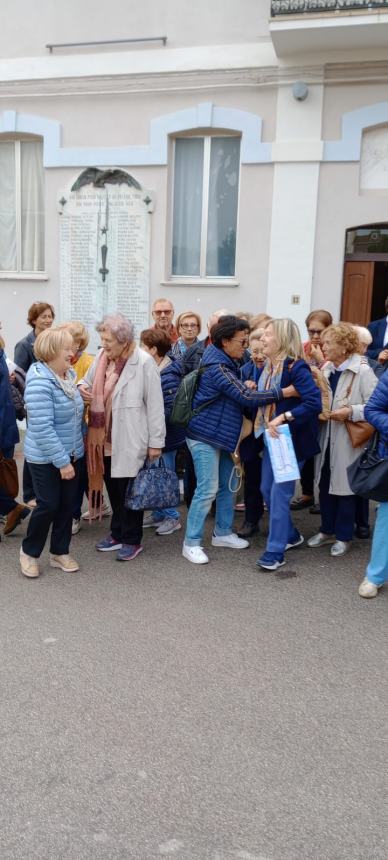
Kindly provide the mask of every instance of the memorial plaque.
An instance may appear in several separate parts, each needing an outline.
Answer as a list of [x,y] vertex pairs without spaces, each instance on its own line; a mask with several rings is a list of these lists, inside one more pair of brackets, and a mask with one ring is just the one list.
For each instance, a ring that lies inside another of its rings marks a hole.
[[99,337],[93,327],[104,314],[119,311],[132,320],[138,333],[149,325],[150,226],[153,201],[150,193],[136,185],[106,183],[100,187],[90,183],[79,186],[78,181],[75,188],[59,195],[60,229],[60,313],[62,321],[78,319],[84,323],[90,332],[89,352],[97,352]]

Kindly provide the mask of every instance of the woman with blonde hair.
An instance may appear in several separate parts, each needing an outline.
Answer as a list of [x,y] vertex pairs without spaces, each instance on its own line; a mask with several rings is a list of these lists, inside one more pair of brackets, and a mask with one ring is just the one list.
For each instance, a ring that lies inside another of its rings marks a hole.
[[198,342],[198,337],[200,333],[202,324],[200,316],[195,312],[191,311],[187,311],[180,314],[176,320],[176,328],[178,332],[178,340],[172,345],[170,353],[174,358],[179,358],[185,354],[189,348]]
[[[255,435],[259,439],[267,428],[273,439],[279,436],[278,427],[285,423],[289,425],[298,464],[301,469],[306,458],[312,457],[319,451],[318,436],[319,429],[318,416],[321,410],[321,394],[313,379],[311,371],[305,360],[299,330],[295,322],[287,318],[273,320],[266,325],[261,338],[262,352],[266,360],[258,379],[258,391],[264,391],[275,385],[282,387],[294,386],[296,396],[288,400],[286,404],[281,402],[264,408],[259,407],[255,422]],[[269,514],[269,533],[265,551],[256,564],[263,569],[274,570],[285,564],[284,552],[302,544],[304,539],[292,523],[289,505],[295,489],[295,480],[282,483],[275,483],[268,449],[265,444],[263,457],[261,489]]]
[[347,475],[347,468],[360,454],[362,448],[353,446],[345,421],[356,422],[364,420],[364,408],[377,383],[377,379],[369,365],[359,353],[359,336],[350,323],[338,323],[327,328],[322,336],[322,349],[326,362],[323,372],[329,383],[331,390],[331,406],[330,419],[322,426],[321,437],[321,454],[317,460],[316,479],[319,486],[321,517],[321,530],[308,541],[308,545],[313,548],[332,543],[331,556],[335,557],[342,556],[349,550],[353,536],[355,517],[355,497],[350,488]]
[[37,503],[30,517],[27,533],[20,552],[21,572],[28,577],[39,577],[39,561],[51,526],[50,549],[50,566],[69,572],[77,571],[80,565],[68,555],[72,532],[72,512],[77,486],[79,466],[84,450],[82,429],[84,409],[82,399],[77,389],[75,375],[71,368],[73,353],[73,338],[67,330],[50,327],[38,335],[34,345],[36,363],[32,365],[27,375],[25,397],[28,420],[24,446],[25,457],[29,467]]

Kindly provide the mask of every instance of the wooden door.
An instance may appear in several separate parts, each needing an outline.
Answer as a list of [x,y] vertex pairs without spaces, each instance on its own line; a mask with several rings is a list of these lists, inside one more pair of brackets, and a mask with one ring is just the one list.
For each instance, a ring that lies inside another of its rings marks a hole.
[[361,261],[345,262],[344,281],[341,312],[341,320],[352,323],[364,326],[368,325],[370,321],[373,288],[374,272],[374,261],[369,262]]

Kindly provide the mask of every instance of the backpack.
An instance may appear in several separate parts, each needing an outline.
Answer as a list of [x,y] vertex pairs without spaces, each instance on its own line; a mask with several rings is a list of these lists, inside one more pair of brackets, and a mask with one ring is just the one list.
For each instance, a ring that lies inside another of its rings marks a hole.
[[198,387],[200,375],[206,370],[206,366],[202,366],[187,374],[182,380],[177,390],[169,419],[170,423],[179,427],[186,428],[192,418],[199,414],[202,410],[213,402],[218,399],[219,394],[208,400],[198,407],[193,408],[193,400]]

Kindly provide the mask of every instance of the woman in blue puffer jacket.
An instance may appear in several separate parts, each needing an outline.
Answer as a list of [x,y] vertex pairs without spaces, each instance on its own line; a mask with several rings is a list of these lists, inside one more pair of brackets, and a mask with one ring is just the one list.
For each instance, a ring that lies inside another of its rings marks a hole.
[[[387,538],[388,526],[388,486],[387,488],[387,501],[380,503],[378,507],[373,536],[371,555],[364,578],[359,587],[359,596],[366,598],[372,598],[377,596],[378,590],[388,579],[388,542]],[[378,453],[381,458],[388,458],[388,373],[386,370],[364,408],[365,419],[376,428],[380,435]]]
[[32,478],[37,504],[31,515],[26,537],[23,542],[20,555],[22,573],[28,577],[39,577],[38,560],[42,552],[51,526],[50,553],[50,566],[69,572],[78,570],[79,566],[69,555],[72,526],[72,513],[77,487],[79,462],[84,453],[82,430],[84,406],[76,385],[76,377],[70,367],[74,349],[72,336],[67,329],[50,328],[37,336],[34,346],[37,363],[32,365],[27,375],[25,397],[28,420],[24,451]]
[[212,546],[239,549],[249,547],[248,541],[238,537],[232,529],[234,511],[233,507],[234,495],[230,487],[230,481],[233,464],[231,455],[235,450],[240,437],[244,409],[272,404],[297,393],[292,385],[284,388],[276,384],[263,391],[252,390],[239,380],[238,362],[244,353],[248,341],[249,323],[231,315],[223,317],[210,331],[212,343],[205,349],[201,364],[203,369],[193,403],[194,408],[200,407],[210,401],[190,422],[187,429],[186,441],[193,458],[197,484],[187,517],[186,532],[182,553],[187,560],[197,564],[205,564],[209,560],[202,548],[205,519],[215,498],[216,508],[215,526],[212,541]]

